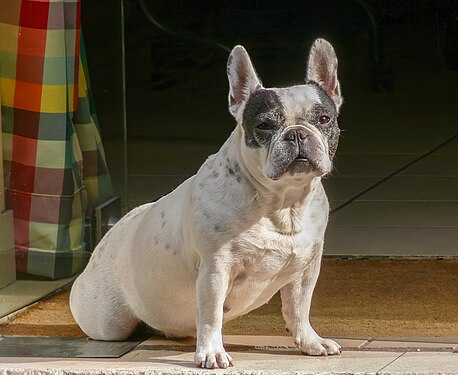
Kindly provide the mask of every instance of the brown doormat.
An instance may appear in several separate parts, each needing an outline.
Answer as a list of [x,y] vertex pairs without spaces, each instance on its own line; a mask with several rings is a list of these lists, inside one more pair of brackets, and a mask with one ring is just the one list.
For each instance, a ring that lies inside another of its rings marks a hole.
[[[324,259],[320,276],[313,300],[311,322],[322,336],[385,337],[389,336],[404,337],[458,337],[458,260],[398,260]],[[0,325],[0,335],[60,336],[73,337],[81,337],[85,336],[73,320],[68,304],[69,290],[40,302],[16,317],[10,322]],[[286,335],[284,324],[281,314],[281,302],[278,294],[269,303],[243,317],[224,325],[224,334],[263,335]]]

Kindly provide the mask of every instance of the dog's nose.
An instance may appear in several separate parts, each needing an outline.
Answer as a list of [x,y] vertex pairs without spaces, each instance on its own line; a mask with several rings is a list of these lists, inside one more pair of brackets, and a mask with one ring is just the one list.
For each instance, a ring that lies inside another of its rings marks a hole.
[[306,139],[308,135],[305,129],[299,128],[293,128],[289,130],[285,133],[284,139],[287,141],[295,142],[300,141],[302,141]]

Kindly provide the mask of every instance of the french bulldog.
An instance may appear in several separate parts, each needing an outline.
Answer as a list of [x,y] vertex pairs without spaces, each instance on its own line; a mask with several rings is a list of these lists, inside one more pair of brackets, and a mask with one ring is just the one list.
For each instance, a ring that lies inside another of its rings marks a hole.
[[198,171],[169,194],[152,203],[145,204],[130,211],[109,231],[95,249],[86,268],[76,280],[71,290],[70,305],[75,320],[89,337],[98,340],[125,340],[143,322],[170,337],[197,336],[195,359],[196,365],[203,368],[227,368],[235,363],[223,346],[222,325],[263,305],[277,292],[281,292],[282,310],[286,325],[300,351],[309,355],[340,355],[340,346],[334,341],[320,337],[311,326],[309,317],[312,295],[319,273],[329,204],[320,179],[330,173],[340,134],[337,119],[342,100],[337,73],[337,59],[333,47],[324,39],[316,39],[309,53],[304,84],[283,88],[264,88],[243,46],[235,46],[229,57],[227,67],[229,86],[229,110],[237,123],[233,132],[218,152],[207,159]]

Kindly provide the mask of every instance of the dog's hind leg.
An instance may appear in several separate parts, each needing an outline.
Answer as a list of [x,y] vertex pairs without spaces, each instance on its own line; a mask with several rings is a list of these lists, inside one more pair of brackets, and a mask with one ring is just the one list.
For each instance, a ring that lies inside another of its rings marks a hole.
[[119,341],[127,339],[135,330],[139,326],[139,321],[125,304],[121,296],[110,283],[104,283],[102,291],[97,282],[92,283],[84,277],[83,273],[75,282],[72,288],[70,296],[70,307],[73,315],[80,328],[90,337],[95,340],[114,341]]

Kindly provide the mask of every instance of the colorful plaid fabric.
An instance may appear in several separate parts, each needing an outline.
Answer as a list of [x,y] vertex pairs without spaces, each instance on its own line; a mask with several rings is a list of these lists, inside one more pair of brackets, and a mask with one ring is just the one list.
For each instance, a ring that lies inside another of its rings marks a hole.
[[15,231],[17,271],[53,278],[60,278],[74,274],[84,266],[87,256],[83,239],[85,216],[90,207],[111,197],[112,190],[89,86],[84,50],[80,35],[80,0],[0,0],[0,83],[2,106],[4,160],[7,207],[13,210]]

